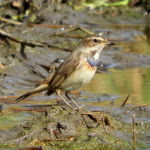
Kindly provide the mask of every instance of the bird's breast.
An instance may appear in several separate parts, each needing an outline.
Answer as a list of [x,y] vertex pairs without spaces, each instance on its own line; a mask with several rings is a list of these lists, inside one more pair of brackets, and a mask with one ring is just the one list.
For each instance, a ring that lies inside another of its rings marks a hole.
[[92,67],[87,61],[84,61],[80,67],[78,68],[80,69],[75,70],[64,82],[61,86],[62,89],[69,90],[75,89],[80,87],[81,85],[86,84],[91,80],[94,75],[96,71],[96,67]]
[[84,62],[88,69],[93,70],[96,68],[97,64],[97,62],[96,61],[91,59],[88,59]]

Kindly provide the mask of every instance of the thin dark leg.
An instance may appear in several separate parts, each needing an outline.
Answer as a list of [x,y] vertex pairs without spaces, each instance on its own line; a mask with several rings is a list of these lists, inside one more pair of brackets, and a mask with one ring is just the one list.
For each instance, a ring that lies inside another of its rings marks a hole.
[[58,89],[57,91],[56,89],[56,93],[66,104],[68,106],[73,110],[74,110],[72,107],[66,100],[62,95],[61,92],[62,91]]
[[80,106],[71,98],[70,98],[68,90],[67,92],[66,90],[65,94],[68,99],[79,109],[81,109],[82,106]]

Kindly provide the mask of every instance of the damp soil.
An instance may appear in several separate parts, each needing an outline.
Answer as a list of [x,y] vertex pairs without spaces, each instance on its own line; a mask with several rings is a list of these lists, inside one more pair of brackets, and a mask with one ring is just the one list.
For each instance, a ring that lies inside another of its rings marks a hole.
[[[42,113],[33,118],[32,120],[22,124],[14,127],[10,130],[1,132],[1,138],[0,142],[6,144],[0,146],[0,147],[5,148],[18,148],[33,147],[37,148],[41,146],[44,147],[41,149],[63,149],[61,148],[70,149],[96,149],[100,148],[109,149],[131,149],[132,145],[130,142],[132,139],[129,134],[127,135],[129,139],[124,139],[123,134],[127,134],[126,131],[132,131],[131,125],[123,124],[113,118],[109,115],[101,111],[97,111],[89,112],[82,110],[80,112],[76,111],[72,111],[65,108],[66,107],[61,107],[56,105],[52,105]],[[119,137],[116,136],[118,131],[120,132]]]

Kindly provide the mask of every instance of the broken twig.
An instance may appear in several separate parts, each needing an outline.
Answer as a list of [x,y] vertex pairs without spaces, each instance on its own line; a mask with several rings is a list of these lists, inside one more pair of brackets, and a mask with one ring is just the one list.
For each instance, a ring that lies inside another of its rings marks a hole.
[[17,25],[22,25],[22,23],[20,22],[15,21],[8,19],[0,17],[0,21],[3,22],[12,24]]
[[37,46],[38,47],[50,47],[58,49],[62,49],[66,51],[72,51],[72,50],[68,48],[64,48],[58,47],[57,46],[46,43],[42,42],[44,43],[34,42],[29,40],[25,40],[19,39],[16,37],[15,37],[12,35],[2,30],[0,30],[0,34],[1,36],[9,39],[17,43],[21,44],[20,53],[21,54],[23,58],[27,58],[27,57],[24,51],[25,51],[25,46],[33,47]]
[[122,104],[121,107],[124,107],[126,103],[129,98],[129,95],[128,95]]
[[135,121],[135,113],[133,113],[132,118],[132,136],[133,146],[133,150],[136,150],[136,134]]
[[33,137],[34,136],[36,135],[34,134],[40,134],[38,133],[42,132],[42,128],[41,130],[36,130],[28,134],[17,139],[11,140],[6,142],[6,144],[10,143],[8,144],[13,143],[19,143],[23,141],[25,139],[29,139]]
[[56,36],[62,35],[62,34],[74,31],[79,30],[80,30],[90,35],[95,33],[93,33],[93,32],[85,28],[81,27],[74,27],[70,28],[70,29],[59,32],[53,34]]

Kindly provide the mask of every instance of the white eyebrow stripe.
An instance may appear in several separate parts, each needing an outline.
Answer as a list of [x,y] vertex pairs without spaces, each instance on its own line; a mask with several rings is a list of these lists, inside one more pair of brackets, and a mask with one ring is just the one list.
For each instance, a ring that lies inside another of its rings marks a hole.
[[[106,40],[104,38],[100,37],[91,37],[91,39],[95,39],[102,40]],[[89,37],[89,39],[90,39],[90,38]]]

